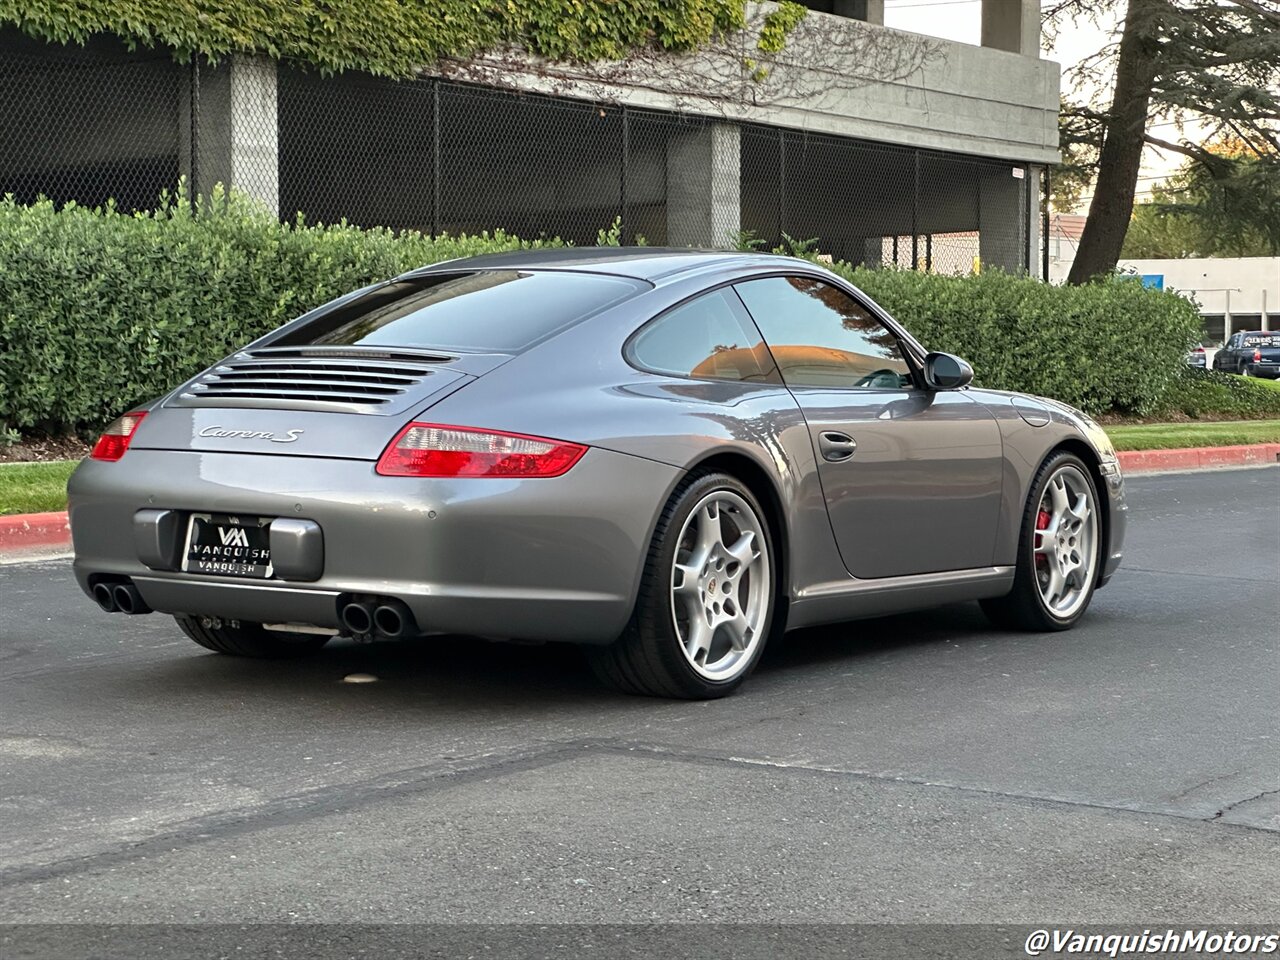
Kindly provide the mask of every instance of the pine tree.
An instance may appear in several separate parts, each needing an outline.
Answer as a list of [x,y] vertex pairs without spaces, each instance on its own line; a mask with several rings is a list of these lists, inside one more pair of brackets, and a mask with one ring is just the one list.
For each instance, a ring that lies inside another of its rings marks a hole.
[[[1210,125],[1209,138],[1233,133],[1267,170],[1280,165],[1280,0],[1128,0],[1118,44],[1074,68],[1076,78],[1097,80],[1115,70],[1110,105],[1070,104],[1064,112],[1084,142],[1092,131],[1098,151],[1094,194],[1069,281],[1077,284],[1115,269],[1132,215],[1142,151],[1149,144],[1183,154],[1201,163],[1206,171],[1226,170],[1205,146],[1182,137],[1157,136],[1153,121],[1199,121]],[[1044,11],[1051,30],[1075,17],[1096,15],[1120,8],[1123,0],[1057,0]]]

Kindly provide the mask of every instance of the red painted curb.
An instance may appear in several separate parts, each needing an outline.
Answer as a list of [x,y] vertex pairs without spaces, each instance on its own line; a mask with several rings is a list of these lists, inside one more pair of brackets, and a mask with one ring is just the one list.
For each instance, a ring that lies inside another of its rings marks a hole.
[[1121,469],[1126,473],[1139,473],[1172,470],[1254,465],[1280,462],[1280,443],[1263,443],[1246,445],[1118,452]]
[[[1250,465],[1280,462],[1280,442],[1248,445],[1118,452],[1121,469],[1128,474],[1174,470]],[[0,516],[0,553],[15,553],[30,550],[70,549],[71,544],[68,516],[64,511],[47,513]]]
[[46,513],[0,516],[0,552],[14,552],[26,550],[47,550],[53,548],[70,548],[71,541],[67,512],[51,512]]

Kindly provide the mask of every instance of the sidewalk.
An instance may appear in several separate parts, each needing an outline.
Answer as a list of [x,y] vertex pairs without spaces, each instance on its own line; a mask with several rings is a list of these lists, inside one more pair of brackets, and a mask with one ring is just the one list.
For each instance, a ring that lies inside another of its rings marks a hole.
[[[1122,451],[1118,455],[1122,470],[1127,475],[1193,470],[1267,465],[1280,462],[1280,442],[1235,446],[1187,448],[1144,451]],[[58,555],[69,552],[71,543],[66,512],[0,516],[0,559],[16,559]]]

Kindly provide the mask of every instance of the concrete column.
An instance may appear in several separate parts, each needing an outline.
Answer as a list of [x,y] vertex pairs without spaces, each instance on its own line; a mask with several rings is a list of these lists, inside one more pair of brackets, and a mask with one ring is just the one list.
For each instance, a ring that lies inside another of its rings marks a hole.
[[863,240],[863,249],[862,264],[869,268],[878,268],[883,265],[885,240],[883,237],[871,237]]
[[687,132],[676,133],[668,142],[666,178],[667,244],[673,246],[726,247],[740,228],[740,182],[741,174],[739,129],[735,124],[710,123]]
[[982,0],[981,17],[981,46],[1004,50],[1035,58],[1040,57],[1040,0]]
[[[181,173],[188,178],[194,191],[207,196],[216,184],[232,187],[257,199],[274,214],[279,214],[279,173],[276,63],[269,58],[233,55],[215,67],[201,65],[196,82],[189,77],[183,86],[180,116]],[[192,124],[193,106],[196,120]]]
[[1028,252],[1027,261],[1029,275],[1047,282],[1048,277],[1043,275],[1044,260],[1043,255],[1044,238],[1042,231],[1041,189],[1044,169],[1043,165],[1029,165],[1026,179]]
[[1012,166],[1001,166],[979,175],[979,254],[982,270],[1001,269],[1008,273],[1015,274],[1023,272],[1025,255],[1027,250],[1027,204],[1025,198],[1026,177],[1014,177]]
[[860,20],[871,23],[883,25],[884,17],[885,0],[833,0],[831,11],[834,15]]

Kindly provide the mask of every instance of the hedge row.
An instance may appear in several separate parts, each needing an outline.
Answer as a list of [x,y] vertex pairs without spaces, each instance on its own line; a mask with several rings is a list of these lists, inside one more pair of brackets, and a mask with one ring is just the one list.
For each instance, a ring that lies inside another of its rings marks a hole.
[[905,271],[872,270],[836,265],[837,269],[900,320],[928,347],[962,355],[974,365],[977,384],[993,388],[1024,391],[1058,399],[1092,413],[1149,414],[1159,409],[1185,369],[1185,352],[1201,333],[1201,320],[1194,305],[1180,296],[1143,287],[1139,282],[1118,277],[1082,286],[1054,286],[996,271],[960,278]]
[[176,197],[155,212],[126,215],[112,209],[58,208],[46,200],[29,207],[0,199],[0,433],[17,429],[56,433],[97,428],[131,404],[161,394],[228,352],[307,310],[351,290],[418,265],[452,258],[537,245],[500,233],[434,239],[420,234],[338,225],[281,224],[248,201],[235,196],[228,201],[217,198],[198,214]]
[[[155,213],[127,215],[116,211],[0,201],[0,433],[33,430],[54,434],[95,429],[132,403],[161,394],[241,344],[342,293],[415,266],[461,256],[538,245],[501,233],[433,239],[416,233],[280,223],[242,199],[216,201],[197,213],[175,197]],[[973,361],[981,385],[1054,396],[1092,412],[1147,413],[1158,409],[1183,365],[1183,354],[1200,329],[1196,311],[1183,299],[1122,281],[1077,288],[1054,287],[997,273],[957,279],[890,270],[872,271],[836,266],[932,347],[957,353]]]

